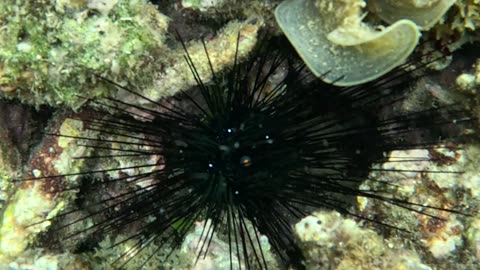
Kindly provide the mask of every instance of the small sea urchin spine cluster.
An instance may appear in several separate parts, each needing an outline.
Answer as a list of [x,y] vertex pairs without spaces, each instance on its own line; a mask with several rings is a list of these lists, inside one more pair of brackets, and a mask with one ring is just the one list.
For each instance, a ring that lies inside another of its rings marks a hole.
[[[149,103],[148,107],[139,106],[113,97],[90,101],[101,108],[84,119],[86,131],[99,135],[80,135],[50,134],[76,140],[95,154],[75,156],[92,168],[69,174],[30,178],[25,181],[59,181],[71,177],[80,177],[83,184],[68,189],[78,188],[77,204],[56,218],[65,220],[52,228],[58,233],[88,220],[93,221],[85,227],[66,234],[67,239],[86,234],[94,238],[112,234],[125,233],[129,236],[113,244],[117,246],[132,240],[137,241],[110,265],[115,268],[125,268],[151,245],[157,245],[137,268],[147,264],[157,253],[169,250],[166,259],[181,245],[187,234],[195,228],[199,232],[194,263],[204,258],[219,237],[226,243],[230,269],[271,269],[264,242],[267,237],[271,250],[278,256],[280,264],[303,268],[303,257],[293,232],[293,224],[317,209],[328,209],[368,221],[402,230],[389,222],[359,214],[353,205],[357,197],[385,202],[436,219],[438,211],[457,212],[452,209],[388,196],[382,190],[388,183],[378,180],[379,189],[364,189],[360,186],[370,171],[383,171],[370,165],[386,160],[385,153],[393,150],[428,149],[444,141],[462,141],[462,127],[471,121],[464,111],[454,106],[409,112],[398,112],[399,104],[414,76],[410,63],[400,67],[387,76],[367,84],[345,88],[335,87],[312,78],[302,65],[298,65],[292,53],[276,46],[279,40],[269,41],[264,40],[245,63],[236,62],[231,69],[219,74],[211,68],[212,82],[204,82],[186,48],[186,61],[197,84],[192,90],[157,102],[105,78],[101,79]],[[96,198],[100,191],[107,192],[108,196]],[[134,162],[120,165],[124,157]],[[203,45],[209,64],[208,48]],[[387,171],[402,171],[392,168]]]

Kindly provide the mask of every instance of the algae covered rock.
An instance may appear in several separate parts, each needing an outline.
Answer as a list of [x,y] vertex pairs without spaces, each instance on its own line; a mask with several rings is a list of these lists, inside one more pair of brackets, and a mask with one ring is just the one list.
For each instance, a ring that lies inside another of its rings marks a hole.
[[76,255],[67,252],[60,254],[50,254],[40,249],[32,249],[17,257],[15,260],[8,264],[8,268],[3,268],[1,269],[18,270],[92,270],[88,263],[87,263]]
[[[50,219],[56,216],[73,198],[72,192],[60,192],[76,183],[77,174],[69,177],[43,179],[39,181],[22,181],[18,183],[14,192],[10,197],[1,218],[0,231],[0,268],[4,267],[10,260],[20,256],[35,239],[38,234],[45,231],[51,224]],[[77,172],[85,162],[73,159],[72,155],[87,154],[89,150],[82,146],[77,146],[78,140],[53,136],[46,136],[32,154],[29,163],[29,176],[39,177],[56,174],[65,174]],[[55,133],[60,133],[66,136],[83,133],[83,125],[82,121],[70,119],[71,113],[57,113],[47,128],[46,132]]]
[[93,97],[106,92],[108,88],[97,81],[94,74],[107,74],[113,78],[119,77],[131,79],[139,83],[146,79],[147,72],[152,70],[151,59],[161,54],[164,50],[165,31],[168,25],[168,18],[157,11],[155,7],[145,0],[133,1],[100,1],[96,0],[74,1],[18,1],[9,0],[0,2],[0,88],[2,96],[18,98],[33,105],[48,104],[56,106],[62,104],[77,107],[82,103],[78,96]]
[[359,270],[390,269],[396,269],[427,270],[431,268],[421,262],[418,256],[415,252],[401,249],[393,249],[387,246],[381,237],[372,230],[359,227],[355,221],[351,219],[343,218],[338,212],[317,212],[312,215],[306,217],[295,225],[295,232],[298,238],[305,257],[305,263],[306,269],[331,269],[340,270],[355,269]]
[[0,121],[0,209],[3,208],[4,202],[7,200],[9,191],[11,190],[11,186],[10,180],[18,175],[21,162],[20,161],[20,154],[16,146],[13,144],[12,139],[4,123]]
[[[71,0],[53,1],[17,1],[9,0],[0,2],[0,96],[19,99],[23,102],[35,105],[48,104],[54,106],[66,105],[75,109],[84,103],[85,99],[108,95],[112,96],[116,89],[110,84],[98,79],[97,75],[101,75],[137,91],[144,91],[144,95],[155,100],[187,89],[196,83],[184,58],[185,51],[179,42],[175,42],[175,47],[167,46],[167,30],[170,19],[147,0],[118,0],[112,1],[90,0],[75,1]],[[255,45],[257,32],[262,25],[262,19],[249,19],[247,20],[234,20],[221,30],[216,38],[206,41],[213,69],[219,71],[234,64],[236,54],[239,60],[244,59]],[[186,45],[192,57],[200,65],[196,66],[201,77],[207,81],[210,71],[200,39]],[[240,34],[240,40],[237,53],[236,39]]]
[[[411,232],[405,240],[416,246],[419,253],[430,261],[439,269],[476,269],[478,249],[477,238],[478,240],[477,223],[468,221],[467,216],[471,214],[473,220],[478,219],[478,214],[480,177],[478,171],[478,145],[466,145],[460,149],[451,149],[447,146],[441,146],[431,149],[401,150],[389,153],[388,159],[385,163],[373,165],[373,169],[380,169],[371,172],[368,179],[359,188],[366,190],[379,189],[379,181],[387,181],[388,185],[383,184],[385,188],[381,189],[381,194],[388,194],[392,199],[407,200],[411,203],[444,209],[452,209],[466,215],[453,213],[449,211],[433,211],[424,207],[407,209],[399,207],[373,199],[357,198],[360,210],[363,214],[370,213],[381,216],[397,228],[402,228]],[[397,229],[382,227],[383,231],[391,230],[387,235],[400,235]],[[401,162],[408,159],[414,162]]]

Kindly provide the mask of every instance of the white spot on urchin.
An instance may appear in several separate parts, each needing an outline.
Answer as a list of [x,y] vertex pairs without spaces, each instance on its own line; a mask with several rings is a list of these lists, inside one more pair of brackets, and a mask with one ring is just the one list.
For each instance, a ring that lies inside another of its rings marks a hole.
[[228,152],[230,151],[230,148],[228,146],[224,145],[219,145],[219,148],[221,151]]

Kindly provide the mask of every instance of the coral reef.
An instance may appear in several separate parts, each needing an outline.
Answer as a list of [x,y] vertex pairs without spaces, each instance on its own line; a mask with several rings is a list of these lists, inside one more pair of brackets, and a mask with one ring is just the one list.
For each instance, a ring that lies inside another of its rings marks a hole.
[[452,12],[457,12],[453,17],[454,19],[452,23],[452,29],[460,32],[473,31],[477,30],[480,26],[480,1],[476,0],[460,0],[455,2],[455,7]]
[[[244,21],[231,22],[227,25],[218,33],[217,37],[206,42],[206,46],[214,72],[218,72],[227,67],[232,65],[236,55],[240,60],[244,59],[253,48],[257,40],[257,34],[263,23],[261,18],[250,18]],[[169,62],[166,68],[161,72],[157,73],[153,79],[153,84],[146,86],[142,89],[142,93],[151,99],[156,100],[164,96],[170,96],[182,90],[186,90],[197,83],[196,82],[187,63],[183,59],[185,52],[181,47],[178,50],[172,51],[170,57],[176,62]],[[202,43],[197,41],[189,45],[187,49],[194,63],[199,76],[205,82],[209,81],[212,75],[210,70],[210,66]],[[145,100],[136,100],[139,102],[149,103]],[[238,50],[236,41],[239,36]]]
[[[7,264],[11,258],[15,258],[23,252],[35,237],[39,233],[45,230],[51,223],[44,219],[51,218],[58,214],[73,197],[69,192],[58,192],[75,183],[76,175],[63,180],[57,178],[40,181],[23,181],[11,196],[3,213],[0,229],[0,266]],[[76,173],[84,161],[72,160],[72,155],[87,154],[89,150],[82,146],[76,147],[76,140],[54,136],[46,136],[37,148],[30,162],[31,175],[38,177],[49,175]],[[72,113],[60,113],[55,116],[46,132],[56,133],[60,131],[67,136],[81,132],[83,124],[78,120],[70,119]]]
[[477,260],[480,260],[480,218],[476,217],[470,223],[466,232],[466,235],[467,243],[469,246],[469,248]]
[[460,44],[453,44],[456,49],[461,44],[471,41],[478,41],[480,37],[478,35],[477,31],[480,26],[480,1],[476,0],[457,0],[444,17],[437,25],[435,25],[431,31],[435,36],[436,38],[450,43],[455,42]]
[[22,172],[22,167],[25,155],[29,152],[28,149],[38,138],[33,134],[38,134],[38,129],[44,126],[42,123],[49,113],[45,113],[45,110],[37,111],[27,106],[17,104],[8,102],[0,102],[0,209],[2,208],[14,189],[14,185],[11,180],[19,178]]
[[111,77],[129,79],[136,82],[141,82],[147,72],[152,71],[151,59],[163,54],[164,33],[168,24],[168,19],[157,11],[155,7],[145,1],[102,1],[92,0],[88,1],[3,1],[0,5],[0,57],[2,64],[0,73],[3,96],[20,98],[22,101],[37,105],[46,103],[52,105],[66,104],[77,108],[82,102],[75,96],[80,94],[86,97],[96,96],[107,91],[106,86],[95,83],[94,74],[107,74]]
[[221,8],[228,3],[229,3],[229,1],[223,0],[185,0],[181,1],[182,8],[189,8],[196,9],[202,12],[205,12],[211,9],[217,9]]
[[[477,157],[479,149],[477,145],[470,145],[460,150],[451,150],[447,147],[440,147],[431,150],[397,151],[390,153],[388,162],[374,166],[379,171],[374,171],[370,174],[369,179],[362,184],[361,189],[372,190],[382,181],[393,183],[381,193],[388,194],[394,199],[407,200],[414,203],[426,204],[432,207],[448,208],[464,206],[460,211],[464,213],[478,208],[480,202],[478,195],[478,161]],[[475,241],[476,234],[473,228],[468,229],[468,223],[465,216],[460,216],[450,212],[444,211],[435,214],[439,219],[394,206],[388,203],[378,202],[370,199],[358,198],[360,209],[363,213],[375,213],[395,222],[393,226],[406,229],[414,235],[411,239],[420,239],[416,244],[420,244],[429,252],[421,254],[433,261],[441,262],[444,266],[437,269],[448,269],[453,266],[457,267],[460,261],[465,262],[461,265],[466,269],[473,269],[476,262],[472,254],[476,253],[476,244],[466,245],[463,239],[467,237],[467,242]],[[400,162],[404,160],[415,160],[414,164],[410,162]],[[429,212],[428,209],[419,209],[415,210]],[[394,169],[398,171],[384,171],[384,169]],[[398,231],[391,234],[398,235]]]
[[[150,4],[143,0],[135,1],[104,1],[91,0],[87,1],[57,1],[53,4],[49,1],[5,1],[0,4],[0,85],[4,97],[14,97],[34,105],[47,104],[56,106],[64,104],[77,109],[86,99],[111,92],[110,86],[99,81],[95,74],[103,75],[120,83],[134,85],[139,89],[146,89],[146,95],[153,99],[169,95],[189,87],[194,83],[191,73],[183,58],[183,48],[173,49],[166,46],[166,33],[169,19]],[[207,42],[210,51],[216,60],[211,63],[216,71],[232,64],[236,38],[239,31],[243,38],[239,45],[239,59],[244,58],[255,43],[257,31],[262,21],[257,20],[233,22],[220,33],[218,38]],[[193,57],[205,59],[203,48],[200,42],[195,42],[189,50]],[[198,67],[203,78],[207,80],[207,64]],[[201,64],[207,61],[196,61]]]
[[49,254],[45,254],[42,250],[30,250],[15,258],[16,259],[7,265],[9,266],[4,269],[15,270],[92,270],[92,268],[81,258],[77,256],[70,253],[55,254],[53,255]]
[[[21,1],[7,0],[0,2],[0,90],[2,97],[15,98],[33,105],[48,104],[56,106],[66,105],[76,109],[84,103],[84,99],[112,93],[111,87],[93,74],[99,74],[130,87],[134,86],[150,99],[157,100],[187,89],[196,83],[183,57],[184,52],[179,43],[171,44],[172,30],[167,29],[172,20],[144,0],[93,0]],[[419,238],[421,242],[412,243],[399,235],[398,231],[374,224],[364,225],[388,235],[384,240],[373,231],[335,213],[318,212],[296,224],[296,230],[307,258],[306,265],[312,269],[355,269],[359,265],[367,269],[430,269],[429,265],[438,269],[459,268],[474,269],[480,258],[480,219],[478,215],[469,218],[446,212],[441,212],[442,222],[388,204],[362,199],[358,203],[362,212],[370,216],[379,216],[413,232],[407,239]],[[314,45],[330,55],[323,60],[329,68],[349,66],[358,79],[348,78],[346,70],[331,73],[325,79],[346,85],[382,75],[380,71],[364,67],[391,58],[389,65],[378,67],[385,71],[403,61],[417,43],[419,35],[418,25],[442,41],[455,42],[455,48],[468,41],[478,40],[480,2],[476,0],[459,0],[442,16],[451,1],[430,1],[434,6],[426,22],[417,20],[425,9],[420,7],[412,18],[379,6],[366,19],[362,8],[374,8],[374,3],[393,3],[388,1],[343,0],[319,10],[320,5],[306,11],[325,15],[320,28],[325,36],[322,41],[329,46]],[[49,221],[28,226],[54,216],[71,205],[76,192],[56,192],[78,184],[75,176],[53,181],[23,182],[13,189],[10,180],[17,177],[22,167],[20,155],[21,147],[15,144],[3,118],[0,122],[0,206],[3,212],[0,227],[0,269],[85,269],[110,269],[112,261],[134,245],[133,240],[111,247],[126,238],[121,235],[106,235],[94,252],[87,252],[79,255],[29,248],[50,225]],[[377,188],[375,179],[393,183],[386,192],[397,198],[412,198],[414,202],[425,203],[439,207],[465,206],[466,210],[479,208],[480,182],[478,158],[480,154],[479,146],[471,145],[462,150],[451,151],[446,148],[429,151],[399,152],[389,153],[392,160],[408,157],[418,159],[417,163],[379,163],[377,168],[388,168],[448,171],[452,174],[373,172],[361,188],[370,189]],[[183,7],[202,12],[204,17],[218,15],[236,19],[215,30],[216,35],[206,36],[205,42],[214,70],[218,72],[233,65],[234,56],[237,52],[239,59],[245,59],[256,43],[258,32],[268,21],[260,15],[241,19],[230,11],[232,1],[182,1]],[[72,138],[44,136],[39,145],[29,152],[28,171],[35,176],[76,173],[86,168],[126,167],[146,162],[124,157],[111,158],[110,164],[83,164],[71,158],[91,154],[88,149]],[[185,240],[181,250],[174,251],[165,264],[161,262],[171,250],[166,246],[145,264],[145,269],[157,269],[161,263],[166,269],[220,269],[228,263],[225,235],[215,235],[209,253],[194,266],[202,226],[200,221]],[[46,132],[95,137],[91,134],[84,134],[85,123],[80,114],[58,113],[51,120]],[[197,37],[185,43],[202,80],[208,81],[211,75],[202,42]],[[470,98],[479,92],[480,64],[474,69],[457,77],[458,90]],[[143,104],[141,100],[121,90],[115,97],[133,104]],[[155,242],[143,255],[134,258],[140,264],[161,245]],[[376,29],[365,22],[379,23],[376,15],[393,25]],[[402,32],[405,50],[396,52],[396,34]],[[452,101],[451,96],[442,96],[444,91],[425,90],[447,102]],[[110,173],[140,174],[152,169],[132,169]],[[341,6],[349,16],[336,16],[331,10]],[[267,260],[274,270],[278,264],[268,251]],[[269,250],[268,239],[262,237],[263,250]],[[318,32],[319,26],[309,21],[308,27]],[[434,88],[438,86],[421,80],[422,86]],[[271,13],[274,1],[268,1],[266,10]],[[426,161],[431,157],[443,161],[438,164]],[[163,157],[150,157],[148,164],[156,162]],[[415,246],[422,259],[406,246]],[[397,19],[411,19],[415,23],[403,21],[395,25]],[[133,184],[146,186],[150,179]],[[39,242],[38,246],[47,247],[49,242]],[[343,47],[351,47],[349,53],[342,52]],[[92,220],[86,220],[84,224],[75,224],[84,227]],[[237,35],[241,39],[236,51]],[[324,73],[330,69],[322,69],[318,74]],[[98,150],[97,154],[110,154]],[[390,56],[393,50],[399,55]],[[402,1],[410,5],[414,1]]]
[[[207,253],[200,251],[205,241],[204,237],[202,234],[204,221],[200,221],[195,224],[195,230],[186,236],[179,253],[178,254],[179,256],[188,258],[188,264],[191,269],[203,270],[212,269],[226,269],[230,267],[230,263],[228,254],[228,244],[220,240],[216,234],[213,235],[211,243],[212,243],[212,247]],[[234,255],[232,258],[235,264],[233,269],[240,269],[237,263],[238,256]],[[208,227],[212,221],[208,221]],[[242,263],[241,268],[246,267]]]
[[[120,263],[125,262],[130,259],[133,261],[129,264],[125,265],[126,269],[136,269],[145,262],[142,269],[182,269],[203,270],[230,269],[229,244],[215,234],[209,243],[210,247],[207,253],[200,253],[200,250],[205,241],[204,229],[205,221],[199,221],[195,223],[195,229],[185,237],[180,249],[176,250],[172,250],[168,244],[162,247],[160,241],[147,246],[145,250],[135,256],[129,256],[136,251],[131,248],[135,245],[135,241],[131,239],[129,240],[120,234],[113,240],[110,235],[100,242],[99,246],[94,253],[84,254],[82,257],[91,263],[93,269],[104,270],[112,268],[111,263],[118,258],[121,257]],[[265,236],[261,236],[260,240],[262,245],[262,249],[269,266],[273,269],[277,269],[278,265],[276,260],[270,251],[270,246]],[[233,255],[233,269],[245,269],[245,265],[238,267],[237,255]],[[247,224],[247,229],[252,230],[251,224]],[[121,243],[116,246],[115,243]],[[148,257],[153,254],[151,258]]]
[[[207,254],[200,253],[203,244],[206,240],[203,232],[204,226],[208,227],[210,222],[199,221],[196,224],[194,232],[187,235],[177,256],[189,258],[189,263],[190,269],[201,270],[228,269],[230,268],[229,244],[220,238],[215,233],[210,243],[211,248],[209,248]],[[261,249],[262,251],[268,266],[272,269],[278,269],[279,266],[271,251],[271,247],[266,236],[260,235],[260,241],[262,246]],[[238,254],[232,254],[233,268],[231,269],[245,269],[245,265],[243,263],[243,259],[240,258],[241,266],[239,266]],[[255,265],[254,255],[252,250],[248,250],[248,256],[252,257],[251,264]],[[253,227],[249,221],[246,227],[249,232],[253,234]],[[200,256],[197,263],[195,264],[196,258],[200,254]]]
[[11,188],[10,179],[17,177],[20,163],[20,155],[17,148],[13,144],[6,127],[5,126],[5,122],[1,121],[0,124],[0,210],[3,206],[3,202],[7,200],[8,196],[8,192]]
[[[75,96],[79,93],[84,97],[92,97],[109,91],[102,81],[97,79],[93,74],[102,74],[123,84],[127,82],[144,88],[147,96],[156,99],[188,88],[196,83],[183,57],[183,48],[169,49],[164,44],[168,18],[157,11],[155,7],[145,1],[90,1],[13,1],[0,3],[0,30],[2,34],[0,38],[0,82],[4,96],[14,97],[37,106],[44,103],[55,105],[63,104],[76,108],[85,101]],[[19,184],[16,190],[10,190],[9,179],[16,177],[18,172],[15,149],[6,136],[2,142],[2,181],[2,201],[10,197],[3,215],[0,230],[0,266],[5,269],[13,259],[21,256],[38,235],[51,224],[47,221],[31,226],[46,219],[53,218],[57,213],[68,206],[74,196],[74,192],[57,192],[69,187],[75,187],[77,176],[73,175],[62,179],[48,179],[44,181],[27,181]],[[205,41],[212,61],[208,64],[202,42],[188,42],[187,46],[192,59],[201,64],[195,67],[205,82],[210,74],[210,63],[217,72],[233,63],[234,55],[238,54],[238,59],[243,59],[255,44],[257,32],[262,24],[262,19],[253,19],[230,22],[214,37]],[[88,155],[90,150],[72,138],[47,135],[30,155],[30,160],[27,166],[34,177],[63,174],[74,174],[86,167],[73,157]],[[81,119],[83,114],[60,113],[52,119],[46,133],[74,136],[96,136],[82,132],[85,126]],[[120,164],[133,164],[134,160],[120,159],[111,161]],[[133,99],[126,94],[125,100]],[[238,51],[236,41],[239,36]],[[149,88],[142,82],[148,82]],[[2,136],[8,132],[1,132]]]
[[[131,257],[137,250],[131,248],[135,246],[136,241],[127,239],[123,235],[119,235],[112,239],[111,236],[107,235],[104,240],[99,243],[99,247],[95,248],[95,252],[82,255],[83,258],[90,263],[92,269],[101,270],[108,270],[112,268],[112,264],[117,258],[121,257],[119,263],[122,264],[128,260],[132,260],[132,264],[127,264],[124,269],[128,270],[138,269],[138,265],[142,265],[142,269],[148,270],[167,269],[186,269],[188,257],[185,258],[179,257],[175,251],[171,254],[172,250],[167,246],[159,250],[159,245],[153,243],[147,246],[143,252]],[[121,244],[114,245],[119,242]],[[165,260],[168,255],[168,260]],[[125,255],[124,258],[120,256]],[[148,257],[154,255],[150,258]]]
[[[208,228],[212,222],[208,219],[207,223],[200,221],[195,224],[195,230],[186,236],[179,253],[179,256],[190,258],[189,263],[191,269],[201,270],[216,269],[228,269],[230,265],[229,247],[228,244],[220,240],[216,234],[212,235],[211,248],[206,253],[201,250],[202,246],[204,245],[206,240],[202,232],[205,224]],[[245,268],[243,262],[240,268],[237,263],[239,259],[237,255],[233,255],[232,258],[233,262],[235,263],[232,270],[236,270]],[[198,256],[198,261],[196,261]]]
[[416,252],[399,249],[391,248],[386,245],[381,237],[372,230],[368,229],[360,228],[354,220],[343,218],[338,212],[317,212],[312,215],[305,218],[295,225],[295,231],[298,237],[306,259],[305,263],[306,269],[331,269],[340,270],[355,269],[359,270],[388,269],[396,269],[427,270],[431,268],[421,262]]

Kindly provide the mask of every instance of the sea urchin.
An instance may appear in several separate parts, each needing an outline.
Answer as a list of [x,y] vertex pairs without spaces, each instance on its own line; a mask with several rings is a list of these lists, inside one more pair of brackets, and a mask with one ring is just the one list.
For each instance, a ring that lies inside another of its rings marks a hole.
[[[199,77],[194,62],[186,51],[186,59],[198,85],[193,89],[176,97],[157,102],[105,78],[100,78],[149,103],[149,107],[131,104],[112,97],[90,102],[115,113],[97,113],[87,119],[89,130],[98,133],[100,137],[72,136],[98,152],[109,150],[111,154],[97,154],[77,158],[98,162],[119,157],[157,157],[155,161],[124,167],[104,168],[84,171],[73,175],[94,175],[101,180],[87,185],[98,188],[121,182],[138,184],[107,199],[100,199],[92,203],[97,207],[88,214],[55,228],[65,228],[88,218],[96,218],[96,222],[80,232],[92,231],[101,235],[123,229],[140,220],[144,222],[125,240],[136,239],[138,243],[111,265],[115,268],[122,268],[136,255],[152,242],[160,243],[157,251],[167,244],[177,248],[198,220],[204,220],[199,245],[197,259],[204,255],[209,248],[214,233],[222,233],[228,245],[230,269],[269,269],[261,243],[261,234],[266,236],[272,248],[284,265],[302,266],[302,256],[292,233],[293,224],[316,209],[330,209],[389,226],[389,221],[367,219],[351,211],[355,197],[364,197],[383,201],[421,213],[435,216],[430,211],[454,211],[391,198],[376,190],[363,190],[358,188],[371,169],[371,164],[385,160],[385,152],[401,149],[429,148],[445,140],[457,140],[459,133],[456,126],[469,119],[463,111],[452,106],[412,112],[399,112],[396,104],[403,99],[415,73],[422,68],[420,62],[412,72],[412,63],[402,66],[383,78],[360,86],[342,88],[323,83],[309,75],[291,51],[286,51],[275,46],[277,41],[262,41],[249,60],[243,63],[236,62],[232,68],[219,74],[211,70],[213,79],[207,83]],[[142,173],[121,173],[112,178],[112,172],[123,172],[140,168],[152,168]],[[65,217],[79,211],[74,209],[60,215]],[[37,180],[61,176],[48,176]]]

